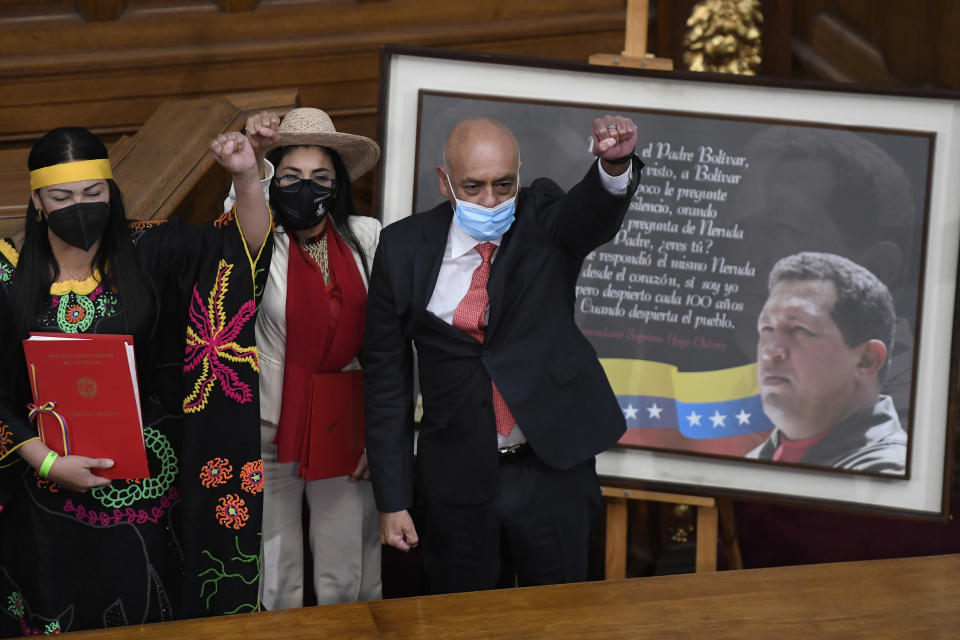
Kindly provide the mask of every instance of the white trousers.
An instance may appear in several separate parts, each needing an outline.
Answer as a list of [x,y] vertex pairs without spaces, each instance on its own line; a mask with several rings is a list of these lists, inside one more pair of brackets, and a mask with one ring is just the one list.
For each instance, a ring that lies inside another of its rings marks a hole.
[[302,507],[304,494],[309,508],[309,542],[313,560],[313,584],[319,604],[330,604],[382,598],[380,544],[378,538],[378,517],[370,481],[351,483],[346,476],[306,482],[297,476],[298,463],[276,463],[275,425],[261,422],[261,432],[264,469],[263,558],[260,592],[261,602],[268,610],[303,607],[303,548]]

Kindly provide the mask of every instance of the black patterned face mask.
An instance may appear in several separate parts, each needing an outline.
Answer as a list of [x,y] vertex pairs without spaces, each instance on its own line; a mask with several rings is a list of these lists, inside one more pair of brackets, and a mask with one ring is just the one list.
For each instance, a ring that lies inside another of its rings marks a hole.
[[58,237],[65,242],[86,251],[100,238],[109,220],[110,214],[109,202],[84,202],[71,205],[49,212],[46,217],[48,227]]
[[301,179],[293,185],[286,187],[280,187],[275,181],[270,184],[270,202],[279,223],[287,230],[304,230],[319,224],[327,213],[327,202],[333,197],[333,191],[331,187],[321,186],[309,179]]

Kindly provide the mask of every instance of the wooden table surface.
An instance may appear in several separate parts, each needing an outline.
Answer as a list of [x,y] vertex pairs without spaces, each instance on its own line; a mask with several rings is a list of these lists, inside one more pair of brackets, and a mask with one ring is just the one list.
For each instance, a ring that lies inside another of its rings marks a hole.
[[263,640],[311,638],[440,638],[463,639],[486,638],[710,639],[767,640],[771,638],[917,639],[960,638],[960,555],[913,558],[704,573],[400,599],[182,621],[77,633],[69,637],[121,640],[169,638],[222,640],[249,639]]

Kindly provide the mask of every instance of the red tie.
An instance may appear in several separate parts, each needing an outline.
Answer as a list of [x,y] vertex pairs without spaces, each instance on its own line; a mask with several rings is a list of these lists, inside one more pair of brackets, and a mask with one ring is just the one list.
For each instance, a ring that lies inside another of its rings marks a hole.
[[[496,249],[496,245],[490,242],[484,242],[475,246],[482,259],[481,265],[475,269],[468,291],[455,309],[452,322],[453,326],[463,331],[481,343],[485,341],[485,330],[484,313],[489,303],[486,287],[490,272],[492,255]],[[508,435],[516,421],[496,386],[491,379],[494,410],[498,432],[504,436]]]

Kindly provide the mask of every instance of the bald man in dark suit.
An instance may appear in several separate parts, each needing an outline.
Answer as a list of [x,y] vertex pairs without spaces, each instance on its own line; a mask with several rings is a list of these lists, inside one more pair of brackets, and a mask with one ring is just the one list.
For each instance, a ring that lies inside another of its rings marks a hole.
[[[593,121],[593,152],[596,157],[583,179],[566,194],[551,180],[540,178],[524,189],[519,186],[519,147],[513,135],[501,122],[475,118],[456,124],[446,141],[443,165],[437,167],[438,187],[447,200],[432,210],[402,220],[383,230],[371,276],[364,345],[365,399],[368,453],[384,543],[406,551],[421,541],[428,582],[433,593],[495,588],[505,561],[516,569],[520,585],[559,583],[586,579],[589,533],[599,514],[600,496],[593,456],[614,444],[625,429],[624,418],[595,353],[574,322],[574,286],[585,255],[617,234],[638,182],[642,163],[633,155],[637,134],[635,123],[625,117],[607,116]],[[424,412],[414,458],[412,345],[416,350]],[[417,524],[412,520],[416,478]]]

